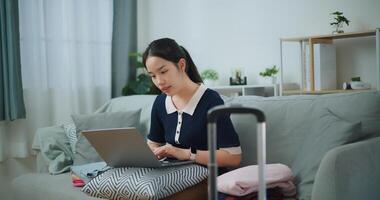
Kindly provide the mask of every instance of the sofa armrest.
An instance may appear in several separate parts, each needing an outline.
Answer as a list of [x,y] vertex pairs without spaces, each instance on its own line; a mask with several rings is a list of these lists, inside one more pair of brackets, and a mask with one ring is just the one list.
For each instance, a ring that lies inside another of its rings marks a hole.
[[328,200],[343,199],[347,200],[360,199],[380,199],[380,192],[379,188],[380,182],[380,137],[374,138],[342,146],[333,149],[326,154],[321,163],[315,178],[312,194],[312,199],[317,200],[321,199]]
[[65,172],[69,170],[73,162],[73,153],[70,146],[69,140],[64,132],[62,126],[54,126],[50,127],[39,128],[36,132],[32,146],[33,150],[37,152],[37,171],[43,172],[47,169],[49,173],[53,174],[57,174]]

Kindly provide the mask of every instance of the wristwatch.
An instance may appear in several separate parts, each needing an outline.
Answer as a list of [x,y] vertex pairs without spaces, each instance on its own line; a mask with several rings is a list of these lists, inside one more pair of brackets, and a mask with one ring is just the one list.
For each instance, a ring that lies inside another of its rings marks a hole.
[[190,156],[190,160],[195,161],[196,160],[196,156],[197,150],[195,148],[191,147],[190,149],[191,151]]

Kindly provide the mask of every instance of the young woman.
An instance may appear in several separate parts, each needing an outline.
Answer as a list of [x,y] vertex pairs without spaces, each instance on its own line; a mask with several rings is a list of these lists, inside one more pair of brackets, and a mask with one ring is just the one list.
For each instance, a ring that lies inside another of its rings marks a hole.
[[[178,45],[173,39],[163,38],[154,41],[148,46],[143,55],[143,62],[154,83],[163,93],[157,96],[152,108],[151,119],[151,125],[148,137],[148,145],[158,158],[169,157],[173,157],[180,160],[193,160],[197,163],[207,165],[209,154],[207,150],[207,111],[213,107],[224,103],[219,94],[212,90],[205,87],[195,65],[192,60],[188,52],[183,47]],[[219,118],[217,126],[218,131],[217,136],[217,146],[216,159],[219,167],[236,167],[240,164],[241,158],[241,150],[239,140],[231,122],[229,116]]]

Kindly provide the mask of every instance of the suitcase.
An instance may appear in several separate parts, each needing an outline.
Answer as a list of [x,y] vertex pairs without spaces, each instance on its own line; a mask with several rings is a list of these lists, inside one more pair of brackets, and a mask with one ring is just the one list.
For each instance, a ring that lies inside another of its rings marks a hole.
[[217,144],[216,138],[217,130],[217,120],[219,116],[227,114],[252,114],[256,116],[257,120],[257,152],[259,180],[259,195],[258,193],[259,200],[266,200],[266,185],[264,179],[265,175],[266,151],[266,129],[265,116],[263,112],[257,109],[253,108],[243,107],[239,105],[221,105],[213,108],[209,110],[207,118],[208,122],[208,141],[209,157],[208,168],[209,172],[208,181],[208,200],[214,200],[218,199],[217,182],[217,177],[218,175],[217,170],[216,155],[215,155]]

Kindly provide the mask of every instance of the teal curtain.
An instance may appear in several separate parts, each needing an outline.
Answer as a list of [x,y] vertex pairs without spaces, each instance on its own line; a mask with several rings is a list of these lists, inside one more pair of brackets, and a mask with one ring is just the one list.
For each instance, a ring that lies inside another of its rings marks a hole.
[[112,97],[121,96],[123,87],[127,84],[128,80],[134,75],[136,69],[132,69],[131,65],[131,61],[128,55],[131,52],[137,52],[137,4],[136,0],[113,0],[113,8],[114,12],[113,19],[112,51]]
[[18,13],[18,0],[0,0],[0,76],[0,120],[5,120],[9,121],[21,118],[25,118],[25,109],[23,97],[21,74],[20,49],[20,41]]

